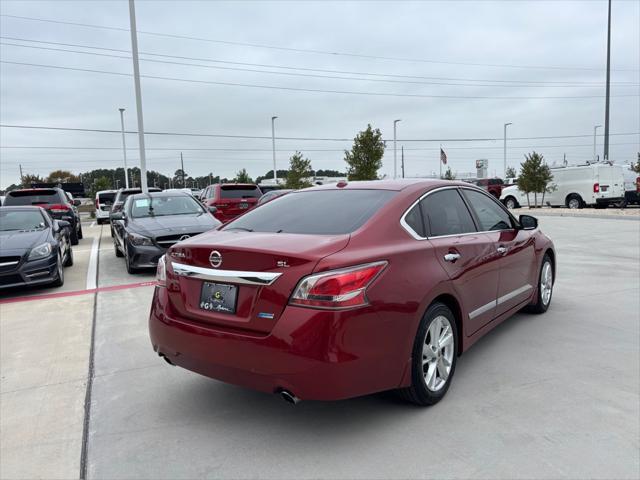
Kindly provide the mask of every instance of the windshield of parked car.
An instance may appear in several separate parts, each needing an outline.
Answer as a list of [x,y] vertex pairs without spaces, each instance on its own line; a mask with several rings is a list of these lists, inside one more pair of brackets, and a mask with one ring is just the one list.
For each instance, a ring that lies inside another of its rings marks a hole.
[[28,190],[26,191],[15,191],[8,194],[5,201],[5,206],[23,206],[47,204],[51,204],[62,203],[63,201],[56,190]]
[[232,198],[258,198],[263,194],[257,186],[235,185],[222,185],[221,188],[221,198],[225,199]]
[[9,210],[7,211],[0,211],[0,231],[25,231],[40,230],[46,227],[45,219],[39,211],[28,211]]
[[383,190],[336,190],[305,191],[295,192],[285,195],[273,202],[268,202],[229,223],[223,230],[238,230],[262,232],[308,234],[345,234],[353,232],[360,227],[377,211],[394,196],[396,192]]
[[204,209],[194,198],[189,195],[177,195],[175,196],[150,196],[131,199],[131,216],[134,218],[139,218],[163,216],[176,215],[189,215],[206,213]]

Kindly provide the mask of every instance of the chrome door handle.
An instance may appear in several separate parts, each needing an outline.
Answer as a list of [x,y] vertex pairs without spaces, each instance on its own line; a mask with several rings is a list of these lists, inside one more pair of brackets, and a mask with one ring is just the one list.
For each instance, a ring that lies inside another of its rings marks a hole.
[[502,255],[504,255],[507,251],[508,249],[506,247],[502,247],[502,246],[497,248],[497,252]]
[[444,255],[444,260],[448,262],[454,262],[460,258],[460,254],[456,253],[449,253]]

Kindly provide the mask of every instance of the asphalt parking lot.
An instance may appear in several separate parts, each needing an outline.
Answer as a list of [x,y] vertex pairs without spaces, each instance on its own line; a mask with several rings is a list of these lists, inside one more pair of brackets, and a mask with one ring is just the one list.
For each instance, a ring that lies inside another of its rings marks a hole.
[[[558,257],[558,276],[551,308],[545,315],[518,314],[488,335],[461,357],[451,389],[444,400],[432,408],[422,409],[406,404],[387,393],[338,402],[303,402],[294,407],[278,397],[227,385],[166,364],[152,352],[147,332],[147,317],[153,289],[153,272],[129,276],[125,271],[123,259],[115,257],[108,226],[85,226],[85,237],[75,249],[76,264],[67,270],[64,288],[3,293],[0,297],[1,378],[0,409],[0,478],[197,478],[639,478],[640,468],[640,220],[540,217],[541,228],[555,241]],[[25,297],[45,294],[58,296],[34,299]],[[79,295],[57,295],[79,291]],[[90,354],[93,336],[93,363]]]

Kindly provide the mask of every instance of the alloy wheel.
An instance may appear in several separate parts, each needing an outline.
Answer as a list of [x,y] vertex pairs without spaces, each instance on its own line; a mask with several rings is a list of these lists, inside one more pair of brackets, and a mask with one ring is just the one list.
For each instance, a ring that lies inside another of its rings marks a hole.
[[551,298],[553,285],[553,273],[551,265],[549,262],[545,262],[543,266],[540,281],[540,287],[541,297],[542,301],[545,306],[549,304]]
[[454,340],[452,328],[448,319],[444,315],[439,315],[432,321],[427,330],[423,346],[422,359],[424,380],[427,388],[432,392],[436,392],[443,388],[446,384],[452,368],[454,351]]
[[515,201],[511,198],[507,200],[506,205],[508,209],[515,209]]
[[574,198],[573,198],[569,200],[568,205],[570,209],[578,209],[580,205],[580,201],[578,199]]

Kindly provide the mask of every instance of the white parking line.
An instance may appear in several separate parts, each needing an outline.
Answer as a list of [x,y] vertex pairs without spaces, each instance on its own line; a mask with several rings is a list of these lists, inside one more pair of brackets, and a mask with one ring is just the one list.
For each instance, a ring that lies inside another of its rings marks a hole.
[[87,275],[86,285],[86,289],[92,289],[96,288],[97,284],[96,285],[97,266],[99,247],[98,249],[100,237],[94,237],[92,245],[91,250],[88,268]]
[[96,226],[96,222],[95,221],[91,223],[90,227],[95,227]]

